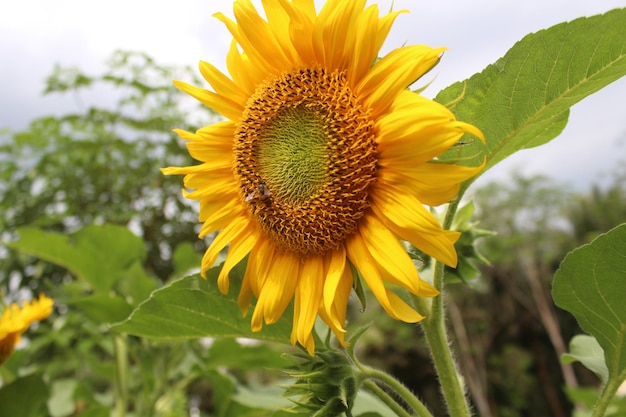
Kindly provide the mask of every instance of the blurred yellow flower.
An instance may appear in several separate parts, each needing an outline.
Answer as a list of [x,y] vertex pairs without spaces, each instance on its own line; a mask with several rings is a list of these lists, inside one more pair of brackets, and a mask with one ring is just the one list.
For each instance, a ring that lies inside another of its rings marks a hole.
[[14,350],[15,346],[19,343],[21,335],[27,330],[31,323],[47,318],[52,312],[53,300],[41,294],[38,300],[34,300],[26,303],[20,308],[16,303],[12,304],[6,308],[0,321],[0,364],[4,363]]
[[213,265],[221,251],[231,243],[217,283],[222,292],[228,292],[230,270],[248,256],[238,303],[245,313],[253,294],[258,299],[250,322],[254,331],[277,321],[291,301],[295,300],[292,339],[314,354],[313,325],[318,316],[327,323],[344,345],[346,306],[358,271],[387,313],[404,322],[416,322],[424,318],[390,289],[390,283],[419,296],[432,297],[439,293],[420,277],[400,240],[407,240],[425,253],[453,267],[458,262],[454,244],[460,233],[442,229],[435,217],[423,206],[444,204],[457,194],[461,182],[476,174],[483,167],[466,167],[432,161],[468,133],[483,139],[477,127],[458,121],[446,107],[410,91],[408,87],[437,64],[444,49],[418,45],[401,47],[378,59],[379,51],[399,11],[380,17],[377,5],[365,6],[365,0],[328,0],[317,14],[313,0],[265,0],[263,18],[249,0],[234,2],[234,21],[219,13],[215,16],[224,23],[234,38],[226,60],[230,78],[208,63],[200,62],[200,71],[213,90],[206,90],[177,81],[175,85],[228,119],[193,132],[178,131],[192,156],[203,163],[195,166],[163,168],[164,174],[184,174],[185,197],[200,201],[201,237],[219,231],[202,260],[202,274]]

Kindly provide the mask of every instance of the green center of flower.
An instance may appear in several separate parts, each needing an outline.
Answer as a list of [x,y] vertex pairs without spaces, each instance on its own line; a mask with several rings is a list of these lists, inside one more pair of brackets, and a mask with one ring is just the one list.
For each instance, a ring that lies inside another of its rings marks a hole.
[[323,253],[336,248],[358,228],[358,222],[369,206],[368,194],[370,186],[375,182],[377,157],[373,123],[367,110],[348,86],[344,73],[337,71],[330,72],[322,68],[307,68],[288,72],[258,87],[247,103],[236,132],[233,150],[236,159],[235,174],[239,181],[241,199],[248,208],[264,235],[280,249],[305,255],[309,253]]
[[261,177],[266,179],[266,183],[275,197],[295,204],[302,203],[316,194],[326,181],[326,162],[329,153],[327,147],[328,137],[324,127],[324,122],[315,109],[304,105],[284,109],[270,122],[258,147],[258,166]]

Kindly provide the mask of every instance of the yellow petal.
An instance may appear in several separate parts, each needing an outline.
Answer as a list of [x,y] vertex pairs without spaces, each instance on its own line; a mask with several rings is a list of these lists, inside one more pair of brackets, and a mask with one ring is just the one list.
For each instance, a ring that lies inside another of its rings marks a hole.
[[412,166],[408,165],[389,167],[380,167],[377,172],[378,180],[386,187],[393,187],[397,193],[413,195],[424,204],[431,206],[436,206],[448,202],[454,198],[458,192],[460,183],[478,174],[484,168],[485,160],[480,166],[472,167],[436,163],[416,164]]
[[242,208],[238,199],[234,199],[223,201],[223,199],[215,203],[202,202],[199,216],[199,220],[204,222],[199,233],[199,238],[203,238],[216,230],[223,228],[230,222],[235,220],[244,222],[248,222],[247,216],[244,215]]
[[[201,128],[196,131],[196,135],[204,141],[211,142],[225,142],[232,145],[232,140],[237,127],[235,123],[229,120],[215,123]],[[173,129],[176,132],[183,131],[179,129]]]
[[[328,315],[331,316],[333,302],[342,277],[347,266],[346,263],[346,254],[344,246],[340,246],[337,250],[331,251],[326,254],[327,262],[326,278],[324,282],[323,297],[323,305]],[[343,322],[339,324],[343,327]]]
[[244,276],[245,289],[242,285],[242,291],[240,294],[238,301],[239,306],[244,313],[246,313],[250,304],[251,294],[253,294],[258,298],[262,286],[274,257],[275,249],[274,245],[267,239],[261,236],[250,254]]
[[242,0],[234,3],[234,14],[238,24],[240,39],[237,40],[253,61],[266,68],[269,73],[273,74],[280,73],[281,69],[288,68],[294,63],[290,61],[289,54],[283,50],[283,46],[269,26],[267,22],[263,20],[249,0]]
[[349,300],[353,285],[353,276],[351,268],[345,267],[334,292],[331,307],[327,310],[321,303],[318,313],[320,317],[329,326],[336,336],[339,341],[343,346],[348,346],[344,339],[346,331],[344,327],[346,317],[346,313]]
[[387,113],[381,116],[376,122],[378,134],[377,140],[381,154],[380,159],[390,166],[397,162],[411,164],[426,162],[443,153],[457,142],[466,133],[474,133],[475,129],[468,132],[467,125],[454,120],[454,116],[446,107],[405,89],[394,101]]
[[300,61],[305,66],[310,66],[319,63],[313,49],[313,31],[315,15],[315,7],[309,0],[288,2],[284,0],[279,0],[284,8],[285,12],[289,15],[290,22],[288,27],[289,37],[290,41],[299,57]]
[[232,162],[232,151],[234,132],[227,136],[217,135],[225,129],[211,129],[203,128],[195,134],[178,129],[173,130],[185,141],[190,154],[194,159],[205,162],[209,162],[216,159]]
[[354,30],[353,45],[348,46],[359,52],[358,56],[352,56],[349,63],[350,80],[354,83],[349,87],[355,88],[354,82],[362,79],[365,75],[378,55],[380,47],[377,43],[378,31],[378,9],[377,5],[371,5],[364,10],[357,18]]
[[218,287],[222,293],[227,294],[229,289],[229,278],[228,276],[231,270],[248,255],[258,240],[258,235],[254,233],[254,229],[250,224],[249,226],[237,236],[233,238],[230,244],[226,258],[217,278]]
[[346,241],[346,245],[348,257],[362,275],[371,291],[388,314],[395,319],[411,323],[417,322],[423,319],[423,317],[396,295],[385,287],[382,277],[378,269],[376,262],[368,250],[359,232],[355,232]]
[[292,9],[293,7],[289,4],[285,5],[279,0],[262,0],[263,7],[267,18],[267,28],[272,31],[276,40],[280,45],[280,49],[284,52],[288,62],[295,66],[301,64],[298,53],[291,40],[289,27],[290,25],[290,15],[287,9]]
[[204,163],[197,165],[182,167],[171,167],[161,168],[160,171],[165,175],[182,175],[191,173],[204,172],[209,172],[213,169],[211,164]]
[[403,13],[408,13],[408,10],[398,10],[400,11],[391,12],[380,19],[378,25],[378,30],[376,38],[375,50],[379,51],[383,45],[397,16]]
[[300,261],[299,256],[284,252],[276,252],[269,269],[260,289],[259,295],[252,318],[252,330],[257,331],[261,329],[263,319],[267,325],[274,323],[278,320],[293,297],[297,285],[299,281],[299,267]]
[[347,69],[349,60],[354,59],[359,59],[354,57],[354,41],[356,21],[357,16],[361,13],[365,4],[365,0],[341,1],[336,1],[330,0],[324,4],[315,23],[313,34],[314,48],[317,54],[317,58],[322,65],[331,70],[340,70]]
[[232,120],[239,120],[244,108],[242,103],[239,103],[225,96],[222,96],[211,91],[195,87],[184,82],[175,80],[174,83],[177,88],[195,98],[213,110]]
[[192,176],[191,174],[185,177],[185,186],[191,188],[195,188],[195,190],[191,192],[184,191],[185,198],[195,200],[210,199],[208,200],[218,199],[224,202],[224,198],[227,194],[229,199],[233,199],[237,198],[237,185],[235,180],[232,176],[232,174],[224,178],[210,178],[212,177],[205,174],[198,176]]
[[455,267],[457,262],[457,256],[454,244],[459,237],[461,233],[442,229],[437,220],[421,203],[412,196],[389,192],[382,187],[372,189],[372,208],[384,225],[400,238],[410,242],[421,251],[450,266]]
[[392,283],[401,285],[406,289],[416,294],[419,292],[420,281],[415,266],[407,253],[406,249],[392,233],[373,215],[367,215],[361,220],[360,227],[360,232],[364,242],[373,259],[377,264],[379,271],[383,270],[386,271]]
[[204,255],[201,264],[202,276],[206,279],[206,271],[212,267],[220,253],[226,246],[230,242],[237,238],[248,226],[248,222],[247,219],[239,217],[235,217],[231,222],[218,233]]
[[301,266],[299,283],[295,291],[294,308],[294,328],[296,339],[300,344],[309,348],[314,348],[314,344],[310,343],[312,339],[312,331],[317,315],[318,310],[322,299],[324,263],[323,256],[319,255],[310,255],[305,258]]
[[385,112],[397,96],[438,62],[440,55],[444,48],[433,49],[422,45],[415,45],[395,49],[377,62],[359,84],[356,89],[356,93],[359,97],[363,97],[364,102],[373,110],[372,118],[375,119]]
[[252,64],[245,54],[239,52],[236,41],[234,38],[231,43],[226,62],[228,70],[234,82],[240,86],[241,90],[245,91],[248,96],[252,95],[258,85],[263,79],[253,67]]
[[238,306],[242,312],[242,316],[245,317],[247,314],[250,305],[252,294],[250,283],[250,279],[249,275],[245,274],[242,280],[241,288],[238,297]]
[[239,85],[235,83],[210,63],[204,61],[200,61],[199,68],[200,71],[205,80],[209,82],[216,94],[226,97],[242,105],[243,106],[247,102],[248,96],[245,91],[240,89]]

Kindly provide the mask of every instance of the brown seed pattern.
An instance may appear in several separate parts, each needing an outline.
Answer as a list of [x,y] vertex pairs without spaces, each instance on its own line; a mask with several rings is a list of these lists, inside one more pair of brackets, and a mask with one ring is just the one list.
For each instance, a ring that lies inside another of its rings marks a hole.
[[[241,198],[265,235],[280,249],[302,254],[321,253],[337,248],[358,227],[358,222],[369,206],[368,189],[376,179],[377,154],[373,123],[368,112],[349,88],[343,72],[326,70],[322,68],[305,68],[286,73],[260,86],[248,101],[235,135],[234,152],[236,159],[235,174],[239,180]],[[304,148],[316,154],[309,159],[316,164],[268,161],[266,149],[283,151],[277,147],[300,147],[299,138],[304,138]],[[265,199],[249,197],[258,192],[259,184],[266,186],[271,194]],[[302,131],[294,133],[290,131],[294,126]]]

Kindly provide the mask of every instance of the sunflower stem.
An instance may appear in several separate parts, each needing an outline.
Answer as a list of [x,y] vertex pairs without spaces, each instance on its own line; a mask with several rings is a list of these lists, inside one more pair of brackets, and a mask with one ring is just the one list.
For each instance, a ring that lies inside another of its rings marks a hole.
[[378,380],[392,390],[411,408],[415,411],[415,414],[410,414],[395,401],[391,396],[372,381],[366,380],[364,384],[368,390],[374,394],[395,412],[399,417],[409,417],[412,415],[416,415],[419,417],[433,417],[421,401],[404,385],[399,381],[390,375],[382,371],[363,365],[361,369],[366,377]]
[[126,415],[127,403],[127,375],[126,371],[128,368],[128,356],[127,341],[125,335],[121,334],[116,334],[114,337],[115,355],[116,363],[116,381],[115,388],[116,392],[115,411],[115,417],[123,417]]
[[[449,415],[456,417],[470,417],[471,413],[465,392],[463,379],[459,372],[452,353],[445,323],[444,292],[444,281],[445,265],[436,261],[434,268],[433,286],[440,292],[439,296],[433,298],[432,302],[415,296],[413,298],[416,305],[421,311],[430,311],[430,313],[421,323],[435,367],[448,410]],[[457,209],[460,202],[460,195],[449,204],[443,224],[443,229],[450,229]]]
[[618,378],[609,378],[608,383],[603,386],[601,394],[593,409],[592,417],[600,417],[605,415],[612,398],[613,398],[619,388],[621,384]]
[[381,400],[390,409],[399,417],[411,417],[411,415],[403,408],[386,392],[374,382],[369,380],[364,382],[364,386],[369,392],[373,394]]

